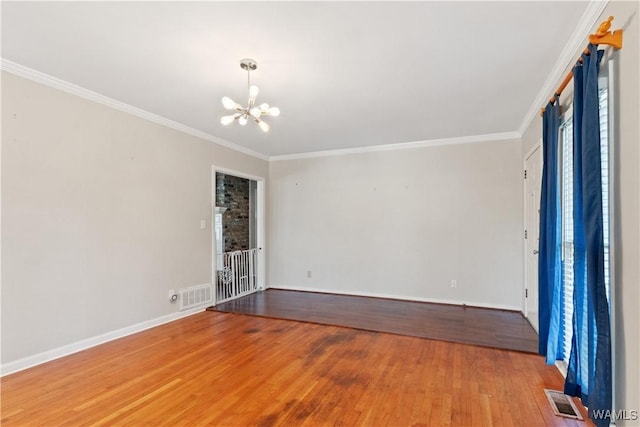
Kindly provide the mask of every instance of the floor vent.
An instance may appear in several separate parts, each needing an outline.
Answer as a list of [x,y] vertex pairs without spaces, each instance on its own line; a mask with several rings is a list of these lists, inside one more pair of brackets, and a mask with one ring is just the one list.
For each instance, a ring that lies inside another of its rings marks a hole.
[[194,286],[180,290],[180,294],[179,303],[180,303],[179,310],[181,311],[204,305],[211,305],[213,302],[213,290],[211,284],[207,284],[201,285]]
[[571,397],[561,392],[552,390],[544,389],[545,393],[555,415],[580,420],[584,420]]

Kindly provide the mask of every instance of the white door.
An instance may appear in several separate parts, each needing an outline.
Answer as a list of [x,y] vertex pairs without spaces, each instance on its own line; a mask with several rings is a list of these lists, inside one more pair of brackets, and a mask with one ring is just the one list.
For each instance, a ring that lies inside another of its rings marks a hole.
[[539,225],[542,159],[542,149],[539,144],[528,156],[525,160],[525,234],[526,238],[525,243],[525,267],[526,271],[525,294],[526,315],[533,328],[538,332],[538,259],[539,237]]

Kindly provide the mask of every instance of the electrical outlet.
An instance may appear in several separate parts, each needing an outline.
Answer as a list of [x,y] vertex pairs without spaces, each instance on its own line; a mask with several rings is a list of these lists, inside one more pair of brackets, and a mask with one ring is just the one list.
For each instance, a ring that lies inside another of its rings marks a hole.
[[455,280],[451,280],[450,286],[452,287],[450,288],[457,288],[457,280],[453,279]]
[[169,293],[168,297],[170,302],[173,303],[177,301],[178,297],[178,295],[174,289],[170,290],[169,289]]

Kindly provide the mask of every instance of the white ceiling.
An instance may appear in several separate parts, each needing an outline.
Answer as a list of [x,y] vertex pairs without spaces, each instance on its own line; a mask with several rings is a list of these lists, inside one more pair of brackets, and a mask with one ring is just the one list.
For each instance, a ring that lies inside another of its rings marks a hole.
[[[2,2],[2,58],[269,156],[518,131],[585,12],[589,2],[221,2]],[[281,117],[267,119],[272,130],[265,135],[254,124],[221,126],[218,119],[225,113],[219,99],[226,94],[244,105],[247,99],[246,74],[238,65],[247,56],[259,62],[251,81],[260,87],[258,101],[281,107]]]

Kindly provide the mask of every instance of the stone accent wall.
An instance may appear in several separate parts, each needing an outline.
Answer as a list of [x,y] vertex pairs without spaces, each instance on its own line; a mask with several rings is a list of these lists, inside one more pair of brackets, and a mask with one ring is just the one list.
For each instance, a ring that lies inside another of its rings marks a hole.
[[222,217],[223,235],[224,240],[223,245],[224,252],[249,249],[249,221],[250,213],[249,190],[249,180],[225,174],[216,173],[216,206],[227,208]]

